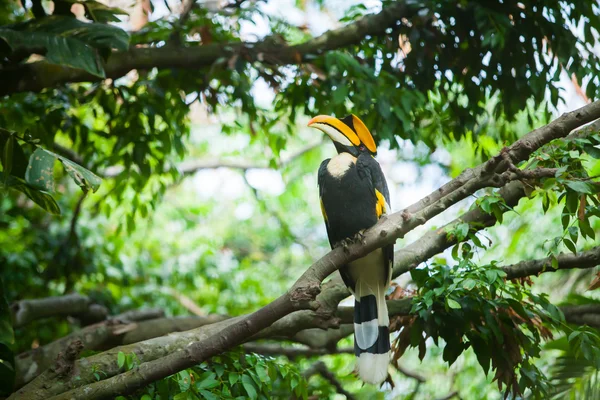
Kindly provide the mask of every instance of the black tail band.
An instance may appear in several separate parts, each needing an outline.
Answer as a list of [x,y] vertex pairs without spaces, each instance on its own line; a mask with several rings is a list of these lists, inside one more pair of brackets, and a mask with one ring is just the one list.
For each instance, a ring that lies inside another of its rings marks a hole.
[[360,323],[370,321],[378,318],[377,303],[376,297],[373,295],[368,295],[360,298],[360,301],[356,300],[354,310],[354,322],[360,324]]
[[389,327],[385,326],[378,326],[378,337],[376,342],[372,346],[367,349],[360,349],[355,338],[354,343],[354,352],[357,357],[362,353],[380,354],[384,354],[390,351]]

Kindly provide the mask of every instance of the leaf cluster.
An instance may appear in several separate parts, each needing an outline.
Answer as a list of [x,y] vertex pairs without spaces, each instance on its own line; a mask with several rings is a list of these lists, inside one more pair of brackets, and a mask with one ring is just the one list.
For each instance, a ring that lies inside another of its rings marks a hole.
[[[210,400],[223,399],[287,399],[293,396],[299,399],[307,399],[307,382],[293,364],[284,364],[276,362],[273,358],[237,351],[232,351],[213,358],[207,362],[160,380],[143,389],[143,391],[131,397],[142,400],[151,399],[166,399],[181,400],[204,399]],[[121,364],[125,365],[127,356],[123,355]],[[127,399],[121,395],[118,399]]]
[[412,270],[411,275],[419,289],[411,310],[414,317],[404,327],[394,344],[394,356],[399,357],[408,346],[418,347],[420,358],[424,357],[426,350],[425,342],[429,337],[437,344],[444,340],[443,358],[451,366],[463,352],[471,347],[486,375],[491,368],[500,389],[504,388],[505,396],[523,393],[528,389],[538,396],[544,395],[548,389],[548,383],[541,371],[533,363],[534,358],[539,357],[543,340],[553,336],[548,327],[561,326],[563,319],[561,312],[553,305],[549,303],[545,295],[537,295],[522,285],[505,280],[506,273],[494,263],[479,266],[472,261],[473,252],[469,244],[465,243],[461,245],[461,256],[457,258],[458,263],[451,267],[441,264],[433,264],[429,268]]

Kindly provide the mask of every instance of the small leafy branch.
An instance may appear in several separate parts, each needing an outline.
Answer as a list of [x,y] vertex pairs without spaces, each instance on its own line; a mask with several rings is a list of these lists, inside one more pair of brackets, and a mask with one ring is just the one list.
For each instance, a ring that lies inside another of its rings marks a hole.
[[124,368],[124,366],[126,371],[127,371],[131,370],[140,364],[140,362],[136,354],[134,353],[125,354],[124,352],[120,351],[118,353],[117,359],[118,367],[120,368]]
[[[39,140],[24,136],[18,136],[16,132],[0,129],[0,146],[2,150],[0,159],[2,168],[0,175],[0,185],[6,189],[12,189],[22,192],[35,203],[47,211],[56,214],[60,214],[60,209],[52,195],[55,186],[54,175],[54,166],[56,160],[60,161],[68,174],[84,192],[91,190],[95,192],[100,187],[101,179],[89,170],[60,155],[39,146]],[[30,157],[26,156],[26,151],[31,151]]]
[[[145,388],[143,393],[139,394],[141,400],[151,399],[155,398],[181,400],[186,399],[205,399],[209,400],[226,399],[259,399],[264,400],[272,398],[289,398],[292,392],[297,399],[307,399],[308,393],[308,388],[306,380],[293,365],[276,363],[274,359],[253,354],[247,354],[240,351],[232,351],[213,358],[210,362],[206,362],[158,381]],[[129,362],[129,356],[119,352],[118,356],[120,367],[134,365],[134,361]],[[123,396],[116,399],[125,399]]]
[[[415,269],[411,271],[412,278],[419,289],[411,310],[412,317],[403,319],[403,327],[393,346],[393,356],[397,360],[409,346],[419,347],[419,357],[423,358],[426,351],[426,339],[431,337],[436,345],[441,345],[440,338],[444,341],[443,359],[452,365],[463,352],[471,347],[485,373],[492,369],[500,390],[505,390],[505,397],[521,395],[529,388],[534,396],[545,398],[550,390],[549,381],[532,361],[539,356],[544,340],[552,339],[554,330],[568,334],[573,347],[581,349],[580,353],[591,362],[600,363],[600,355],[588,350],[599,343],[597,335],[584,329],[574,331],[565,324],[562,312],[549,302],[546,295],[537,295],[520,283],[505,280],[506,274],[495,261],[487,265],[479,266],[474,263],[472,247],[465,242],[461,248],[461,257],[456,257],[457,263],[454,267],[436,262],[426,269]],[[459,227],[462,237],[466,237],[464,229]]]

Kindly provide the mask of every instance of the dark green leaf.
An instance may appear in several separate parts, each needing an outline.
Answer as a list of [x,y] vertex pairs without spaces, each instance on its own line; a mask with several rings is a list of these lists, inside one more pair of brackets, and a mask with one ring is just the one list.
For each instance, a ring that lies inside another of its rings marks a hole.
[[247,394],[250,399],[256,399],[258,396],[257,392],[254,385],[255,385],[251,378],[247,375],[243,375],[241,381],[244,388]]
[[12,324],[11,312],[6,297],[2,277],[0,277],[0,395],[9,395],[12,391],[15,375],[14,364],[15,366],[13,349],[14,347],[14,334]]
[[581,181],[566,181],[565,184],[570,188],[578,193],[593,194],[594,192],[590,185],[588,183]]
[[565,238],[563,242],[569,250],[575,254],[577,253],[576,247],[574,243],[570,240]]
[[15,139],[13,135],[10,135],[7,139],[2,152],[2,164],[6,181],[11,173],[13,165],[13,156]]
[[594,146],[588,145],[583,147],[585,148],[584,149],[587,154],[596,159],[600,159],[600,149]]
[[96,23],[86,23],[67,16],[50,16],[42,19],[36,19],[15,27],[19,29],[0,28],[0,38],[6,42],[13,52],[21,51],[33,53],[41,49],[45,50],[44,56],[49,63],[68,66],[74,68],[82,69],[96,76],[105,77],[102,61],[98,49],[109,51],[112,47],[123,51],[127,49],[129,44],[129,37],[126,32],[121,29],[111,25]]
[[55,157],[40,148],[39,148],[31,155],[25,177],[26,182],[33,188],[45,191],[52,193],[54,190],[54,169]]
[[34,154],[43,152],[47,155],[57,159],[61,161],[66,171],[77,184],[85,192],[91,189],[94,193],[97,191],[102,181],[102,179],[87,169],[62,156],[45,149],[38,148]]
[[10,187],[23,193],[33,201],[45,210],[53,214],[61,215],[60,209],[58,205],[54,199],[49,193],[36,189],[25,183],[26,182],[17,178],[9,182],[9,187]]

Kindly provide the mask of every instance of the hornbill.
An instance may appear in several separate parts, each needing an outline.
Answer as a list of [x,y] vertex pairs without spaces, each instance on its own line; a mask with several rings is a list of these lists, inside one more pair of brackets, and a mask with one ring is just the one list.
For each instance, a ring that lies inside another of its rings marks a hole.
[[[332,158],[324,160],[321,164],[318,173],[318,181],[321,209],[325,223],[330,244],[333,248],[361,236],[363,231],[375,225],[381,216],[389,212],[389,193],[386,181],[380,166],[374,157],[377,151],[375,141],[365,124],[353,114],[341,119],[329,116],[320,115],[310,120],[308,126],[321,130],[331,138],[338,154]],[[377,250],[340,268],[340,274],[345,284],[355,297],[354,318],[354,345],[355,353],[358,358],[357,366],[358,374],[363,381],[371,383],[382,383],[387,377],[390,347],[389,332],[389,321],[385,295],[391,279],[393,259],[393,243]]]

